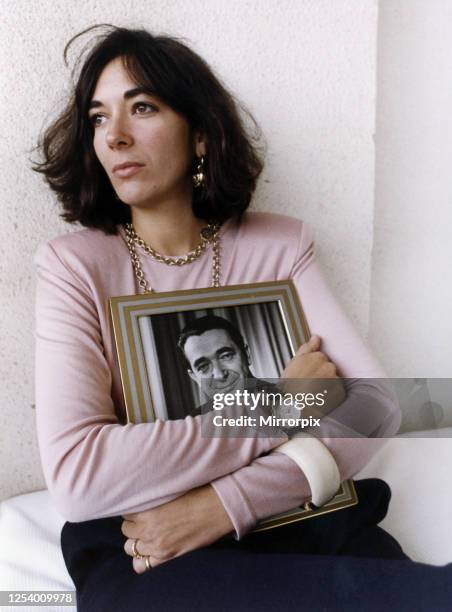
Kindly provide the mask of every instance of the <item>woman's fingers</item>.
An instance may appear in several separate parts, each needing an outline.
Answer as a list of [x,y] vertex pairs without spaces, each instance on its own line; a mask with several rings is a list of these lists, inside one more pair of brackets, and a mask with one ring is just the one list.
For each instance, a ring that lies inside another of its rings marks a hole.
[[141,574],[148,571],[152,571],[152,569],[163,563],[161,560],[156,559],[149,555],[147,558],[148,562],[146,565],[146,558],[141,559],[135,558],[133,560],[133,568],[136,573]]
[[[134,552],[138,554],[143,554],[143,552],[145,552],[140,549],[140,542],[139,540],[135,541],[134,539],[128,539],[125,541],[124,548],[125,552],[130,556],[134,556]],[[134,548],[134,542],[135,544],[135,551]]]
[[291,386],[298,392],[299,387],[304,388],[306,392],[311,392],[310,386],[313,379],[326,379],[337,378],[337,374],[335,364],[330,361],[327,355],[320,350],[321,344],[321,340],[319,336],[313,335],[308,342],[304,343],[298,350],[292,360],[288,363],[281,376],[281,380],[288,381],[284,384]]
[[300,346],[296,353],[297,356],[306,354],[318,351],[320,348],[321,341],[319,336],[315,335],[310,338],[309,342],[306,342]]
[[[165,561],[161,559],[158,559],[147,553],[147,545],[140,540],[136,541],[132,539],[127,539],[124,545],[124,549],[127,554],[132,557],[133,570],[137,573],[143,573],[159,565]],[[140,555],[140,557],[134,556],[134,552]],[[134,548],[134,541],[136,546]],[[147,563],[145,562],[147,557]]]
[[[282,387],[286,393],[310,393],[314,395],[318,393],[328,393],[328,400],[323,406],[321,411],[317,408],[312,408],[308,411],[317,417],[322,417],[330,412],[344,401],[346,396],[344,386],[338,374],[335,364],[329,360],[328,356],[320,350],[321,340],[319,336],[314,335],[300,347],[294,357],[285,368],[281,376]],[[303,415],[308,416],[306,408]]]

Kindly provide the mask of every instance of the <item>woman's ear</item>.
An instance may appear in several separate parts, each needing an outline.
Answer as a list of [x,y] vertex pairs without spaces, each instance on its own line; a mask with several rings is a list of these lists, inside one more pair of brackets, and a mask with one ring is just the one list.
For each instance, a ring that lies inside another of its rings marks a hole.
[[205,135],[200,132],[196,131],[194,135],[195,154],[198,158],[202,156],[205,156],[207,151]]

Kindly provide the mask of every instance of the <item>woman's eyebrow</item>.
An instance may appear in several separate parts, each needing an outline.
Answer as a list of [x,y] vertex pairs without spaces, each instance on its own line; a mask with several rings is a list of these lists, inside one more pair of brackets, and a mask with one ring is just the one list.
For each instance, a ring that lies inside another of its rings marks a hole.
[[[124,92],[123,97],[125,100],[130,99],[142,94],[152,95],[154,93],[152,90],[141,87],[137,87],[132,89],[131,89]],[[97,108],[103,106],[103,104],[100,100],[96,100],[92,99],[90,103],[88,109],[89,110],[93,108]]]

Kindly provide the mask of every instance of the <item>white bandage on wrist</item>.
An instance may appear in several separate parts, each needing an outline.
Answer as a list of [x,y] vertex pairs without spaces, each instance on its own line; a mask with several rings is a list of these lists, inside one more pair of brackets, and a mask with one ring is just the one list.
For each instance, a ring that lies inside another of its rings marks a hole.
[[299,432],[295,436],[272,451],[285,454],[293,460],[304,473],[311,489],[312,503],[319,507],[323,505],[333,497],[337,492],[340,486],[340,474],[335,460],[332,454],[322,442],[310,434],[303,432]]

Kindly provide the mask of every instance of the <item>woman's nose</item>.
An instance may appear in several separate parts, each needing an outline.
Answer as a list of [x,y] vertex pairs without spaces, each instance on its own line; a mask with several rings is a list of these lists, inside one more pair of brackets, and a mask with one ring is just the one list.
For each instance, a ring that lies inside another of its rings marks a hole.
[[106,137],[107,143],[110,147],[127,146],[132,143],[132,137],[125,123],[122,119],[115,119],[111,118],[109,122]]

